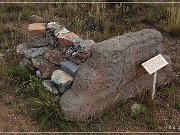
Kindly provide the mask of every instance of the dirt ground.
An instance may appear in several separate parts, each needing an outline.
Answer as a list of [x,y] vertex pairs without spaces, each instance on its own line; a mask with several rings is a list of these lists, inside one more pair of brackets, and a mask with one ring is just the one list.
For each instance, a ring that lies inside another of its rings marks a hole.
[[1,103],[0,104],[0,132],[27,132],[29,131],[34,132],[39,130],[38,124],[37,124],[31,120],[31,119],[20,114],[18,114],[13,110],[7,107],[5,104]]

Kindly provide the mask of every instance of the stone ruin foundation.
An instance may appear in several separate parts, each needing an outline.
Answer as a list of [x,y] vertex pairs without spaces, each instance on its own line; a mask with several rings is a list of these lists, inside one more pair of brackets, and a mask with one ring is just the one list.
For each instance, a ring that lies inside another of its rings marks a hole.
[[[28,26],[29,37],[25,43],[19,45],[16,50],[18,54],[21,54],[24,58],[20,64],[22,66],[27,66],[36,70],[36,75],[42,79],[42,83],[45,89],[55,94],[61,93],[63,94],[60,101],[61,108],[67,120],[82,120],[102,111],[102,110],[111,106],[119,101],[124,101],[130,98],[135,97],[140,94],[145,90],[152,90],[153,75],[149,75],[140,64],[159,54],[163,54],[162,37],[161,33],[152,29],[145,29],[141,31],[128,33],[121,36],[114,37],[99,43],[96,43],[92,40],[84,40],[75,34],[56,22],[51,22],[49,23],[33,23]],[[158,71],[157,81],[157,85],[160,86],[164,85],[170,82],[173,76],[171,65],[171,60],[169,56],[163,55],[169,63],[167,66]]]

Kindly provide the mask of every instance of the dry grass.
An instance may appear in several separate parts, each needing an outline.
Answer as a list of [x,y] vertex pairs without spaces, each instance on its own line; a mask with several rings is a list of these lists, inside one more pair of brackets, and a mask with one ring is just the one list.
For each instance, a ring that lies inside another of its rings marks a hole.
[[167,7],[168,14],[167,23],[167,30],[173,34],[178,35],[180,35],[180,7],[178,6],[169,6],[171,7]]

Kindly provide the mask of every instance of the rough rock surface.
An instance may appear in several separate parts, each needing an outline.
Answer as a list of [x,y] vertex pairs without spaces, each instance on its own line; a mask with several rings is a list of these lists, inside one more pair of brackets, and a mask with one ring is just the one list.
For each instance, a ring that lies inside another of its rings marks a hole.
[[24,55],[27,50],[28,52],[28,45],[25,43],[18,45],[16,49],[16,51],[17,53],[22,55],[23,53]]
[[83,50],[85,51],[81,52],[78,52],[73,55],[72,53],[73,56],[69,58],[69,59],[75,63],[79,64],[85,62],[90,56],[91,58],[91,51],[90,50],[88,51]]
[[38,78],[42,79],[42,77],[39,69],[38,71],[37,69],[36,73],[35,73]]
[[74,33],[72,32],[68,32],[70,33],[61,34],[57,37],[58,39],[59,44],[60,42],[60,47],[65,46],[69,46],[73,45],[73,42],[77,42],[75,40],[80,38]]
[[30,37],[27,41],[27,45],[31,47],[41,47],[49,45],[54,45],[55,43],[55,38],[49,34],[46,34],[46,37],[45,35],[41,36]]
[[91,47],[95,42],[92,40],[85,40],[81,42],[77,45],[80,45],[81,46],[83,50],[88,51],[92,48]]
[[59,92],[57,86],[50,80],[44,80],[43,79],[42,84],[46,89],[47,90],[52,93],[54,94],[58,94]]
[[44,55],[44,58],[52,63],[59,65],[60,65],[60,64],[63,60],[63,58],[60,52],[56,50],[51,50],[47,51]]
[[70,85],[71,86],[73,79],[74,78],[65,72],[61,70],[57,70],[55,71],[54,71],[51,77],[51,79],[54,83],[58,85],[58,88],[61,93],[64,93],[68,88],[69,90]]
[[41,64],[44,64],[48,62],[48,61],[43,58],[43,56],[38,56],[40,57],[33,58],[31,59],[32,63],[35,68],[39,69]]
[[61,69],[69,74],[73,76],[76,75],[77,72],[79,68],[78,65],[71,61],[65,61],[61,62]]
[[24,51],[24,56],[28,59],[29,59],[41,56],[50,48],[47,47],[42,47],[38,48],[32,48],[26,51]]
[[47,62],[49,63],[44,63],[39,66],[39,68],[41,75],[43,79],[47,79],[51,78],[52,73],[56,70],[59,69],[57,68],[59,67],[54,64]]
[[[155,30],[150,29],[146,29],[141,31],[133,33],[129,33],[109,39],[100,43],[94,44],[91,49],[92,49],[92,55],[81,67],[76,75],[71,89],[64,93],[60,101],[61,107],[64,113],[67,120],[81,120],[86,118],[97,113],[119,101],[123,101],[136,96],[144,90],[151,90],[153,81],[153,75],[149,75],[144,69],[141,64],[151,58],[159,54],[163,54],[162,39],[161,33]],[[171,60],[168,56],[164,56],[169,63],[167,66],[158,71],[157,80],[158,87],[167,83],[171,80],[172,75]]]

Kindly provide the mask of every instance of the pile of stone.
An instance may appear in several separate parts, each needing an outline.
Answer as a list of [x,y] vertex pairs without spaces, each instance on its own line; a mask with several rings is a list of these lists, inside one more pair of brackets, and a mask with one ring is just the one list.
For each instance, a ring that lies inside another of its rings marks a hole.
[[84,40],[74,33],[68,30],[57,22],[50,22],[48,23],[35,23],[29,24],[28,29],[29,37],[25,43],[18,45],[16,49],[17,53],[23,55],[23,61],[19,65],[27,66],[36,70],[36,75],[42,79],[42,83],[45,88],[49,91],[55,94],[59,93],[63,93],[67,90],[70,89],[74,78],[79,68],[79,65],[86,61],[91,55],[91,46],[95,42],[91,40]]
[[91,40],[84,40],[75,34],[56,22],[44,23],[40,23],[43,20],[34,16],[38,22],[30,24],[28,28],[29,37],[26,43],[20,44],[17,48],[17,53],[22,54],[24,58],[20,65],[27,65],[31,68],[36,69],[36,75],[42,79],[42,83],[45,88],[51,92],[56,94],[59,93],[64,93],[61,98],[60,101],[61,108],[67,120],[82,120],[101,112],[105,109],[120,101],[125,101],[128,99],[138,96],[146,90],[151,90],[153,82],[153,75],[149,75],[142,66],[142,63],[159,54],[163,55],[169,64],[159,71],[157,77],[157,86],[163,86],[170,82],[174,77],[174,73],[171,66],[171,58],[163,53],[163,38],[160,32],[152,29],[146,29],[136,32],[132,32],[103,41],[99,43],[95,43]]

